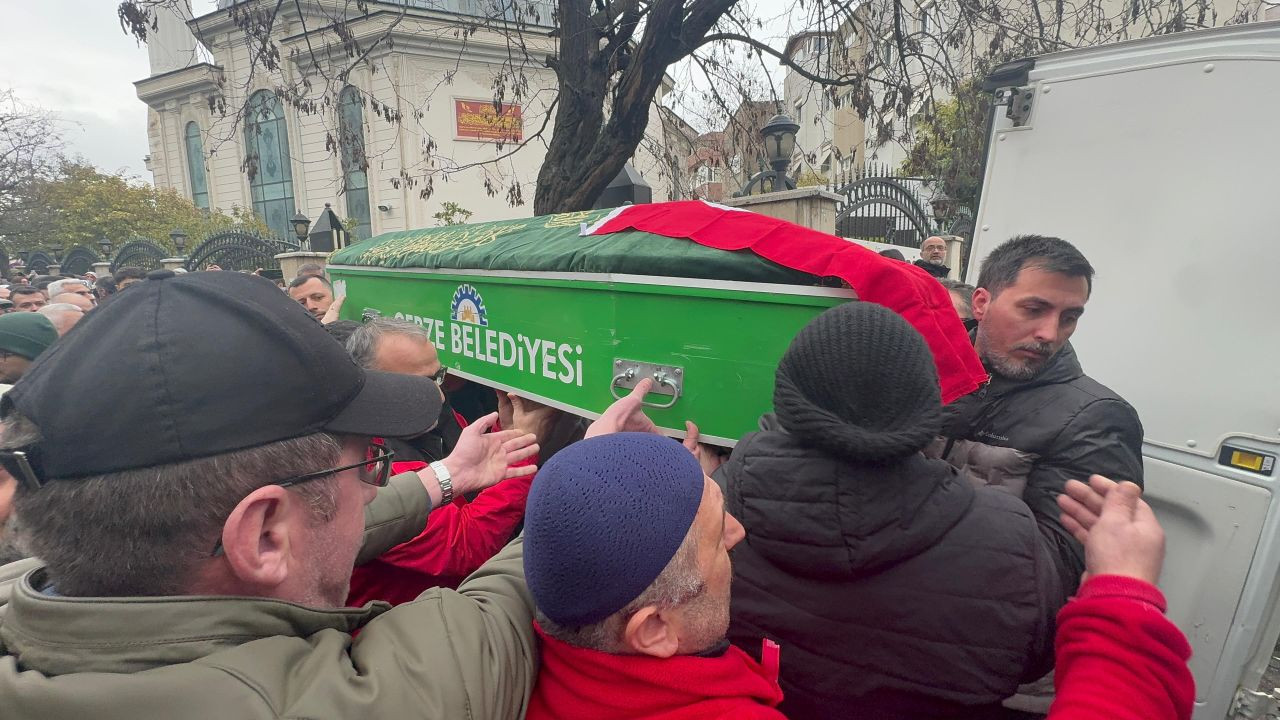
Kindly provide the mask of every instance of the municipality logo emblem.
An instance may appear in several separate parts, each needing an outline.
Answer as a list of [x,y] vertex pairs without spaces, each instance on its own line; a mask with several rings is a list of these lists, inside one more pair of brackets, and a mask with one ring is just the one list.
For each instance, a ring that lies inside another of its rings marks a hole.
[[463,284],[458,287],[453,296],[451,304],[451,317],[454,321],[484,326],[488,326],[486,310],[481,296],[474,287],[468,284]]

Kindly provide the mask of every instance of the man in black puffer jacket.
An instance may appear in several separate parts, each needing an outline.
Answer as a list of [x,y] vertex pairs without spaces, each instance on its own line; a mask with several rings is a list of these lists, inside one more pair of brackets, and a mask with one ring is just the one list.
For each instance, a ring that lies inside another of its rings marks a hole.
[[998,247],[984,260],[972,302],[973,317],[978,321],[974,345],[993,379],[988,386],[954,402],[955,414],[944,434],[951,439],[968,440],[1035,456],[1022,497],[1036,515],[1044,535],[1054,548],[1063,584],[1072,595],[1084,569],[1083,547],[1060,525],[1057,499],[1069,479],[1087,480],[1093,473],[1143,486],[1142,427],[1136,412],[1121,396],[1086,375],[1069,341],[1091,295],[1093,267],[1074,246],[1058,238],[1028,235],[1013,238]]
[[943,414],[934,362],[923,339],[904,319],[876,304],[853,302],[825,311],[798,334],[778,367],[774,399],[776,418],[766,417],[762,431],[745,436],[715,476],[726,485],[727,510],[746,526],[746,539],[735,548],[730,639],[748,652],[758,651],[761,635],[781,644],[782,711],[791,719],[838,718],[886,720],[982,719],[1004,717],[1000,702],[1022,682],[1038,678],[1051,666],[1054,616],[1066,600],[1050,549],[1025,503],[1000,489],[974,487],[945,462],[921,455],[941,427]]

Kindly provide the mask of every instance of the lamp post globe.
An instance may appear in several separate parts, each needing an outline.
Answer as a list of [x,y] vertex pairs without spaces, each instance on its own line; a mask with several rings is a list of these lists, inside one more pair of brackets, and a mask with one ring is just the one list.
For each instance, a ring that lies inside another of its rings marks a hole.
[[181,255],[185,248],[187,235],[181,228],[175,228],[169,235],[178,254]]
[[112,249],[112,242],[104,236],[99,239],[97,243],[104,257],[109,257]]
[[800,128],[797,122],[786,114],[777,114],[768,121],[762,129],[762,133],[767,159],[773,169],[777,172],[782,172],[790,162],[795,146],[796,134]]
[[60,245],[50,245],[49,249],[54,258],[55,261],[61,261],[61,256],[64,248]]
[[310,226],[310,220],[305,215],[298,211],[292,219],[291,222],[294,232],[300,243],[306,242]]

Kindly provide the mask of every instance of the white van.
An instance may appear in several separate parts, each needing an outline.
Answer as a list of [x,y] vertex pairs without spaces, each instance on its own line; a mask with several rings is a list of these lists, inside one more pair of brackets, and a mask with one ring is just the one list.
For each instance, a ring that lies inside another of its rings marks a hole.
[[1025,232],[1059,236],[1075,244],[1097,269],[1093,294],[1073,341],[1086,372],[1133,403],[1144,425],[1145,493],[1167,531],[1168,551],[1161,584],[1170,602],[1170,616],[1189,637],[1195,653],[1190,664],[1197,683],[1196,719],[1261,718],[1276,710],[1271,687],[1258,687],[1280,634],[1280,501],[1280,226],[1280,21],[1166,36],[1050,55],[999,68],[988,86],[998,88],[994,115],[967,279],[974,282],[981,260],[1001,241]]

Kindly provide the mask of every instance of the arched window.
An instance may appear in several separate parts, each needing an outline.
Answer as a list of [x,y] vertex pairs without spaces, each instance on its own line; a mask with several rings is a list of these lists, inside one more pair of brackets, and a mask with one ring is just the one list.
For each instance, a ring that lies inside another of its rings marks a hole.
[[363,103],[359,89],[348,85],[339,95],[339,124],[340,138],[339,149],[344,177],[344,192],[348,217],[356,219],[358,225],[355,231],[361,240],[372,236],[367,172],[368,164],[365,152],[362,111]]
[[247,105],[245,122],[246,144],[246,161],[250,176],[252,199],[254,209],[277,237],[292,239],[294,235],[289,222],[296,211],[294,197],[287,130],[280,102],[271,91],[264,90],[253,94]]
[[190,182],[191,199],[196,206],[203,209],[209,209],[209,197],[204,162],[203,146],[199,126],[194,122],[189,122],[185,129],[185,146]]

